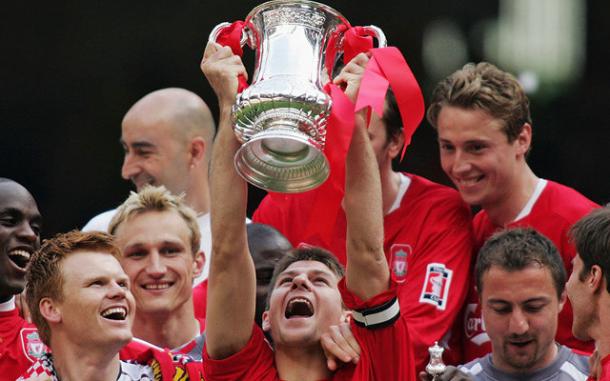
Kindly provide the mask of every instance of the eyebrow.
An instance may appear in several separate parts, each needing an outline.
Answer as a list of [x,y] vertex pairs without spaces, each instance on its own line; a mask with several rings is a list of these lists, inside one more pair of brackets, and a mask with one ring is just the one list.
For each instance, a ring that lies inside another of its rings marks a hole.
[[[545,296],[538,296],[540,297],[535,297],[527,299],[524,301],[519,302],[518,304],[525,304],[535,302],[547,302],[551,299]],[[491,298],[493,299],[488,299],[487,302],[489,304],[514,304],[503,299],[497,299]]]
[[129,145],[121,138],[119,141],[122,146],[129,146],[133,148],[154,148],[155,146],[153,143],[145,141],[137,141],[133,142]]
[[[23,210],[16,208],[12,207],[8,207],[4,209],[0,209],[0,214],[3,214],[16,215],[29,217],[23,212]],[[31,217],[31,221],[34,222],[42,222],[42,217],[40,214],[36,214],[32,216]]]
[[[329,272],[322,270],[311,270],[313,271],[308,271],[307,274],[309,275],[313,274],[314,275],[318,275],[333,276]],[[294,276],[299,274],[302,273],[297,271],[291,270],[281,272],[279,276],[289,275],[290,276]]]

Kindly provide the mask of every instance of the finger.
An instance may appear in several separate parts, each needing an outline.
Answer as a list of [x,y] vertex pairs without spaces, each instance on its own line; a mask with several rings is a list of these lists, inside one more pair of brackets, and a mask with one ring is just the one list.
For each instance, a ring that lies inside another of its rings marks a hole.
[[327,360],[327,367],[330,371],[334,371],[336,370],[338,366],[337,363],[334,358],[330,357],[328,357]]
[[322,346],[324,351],[327,358],[338,359],[344,362],[349,362],[353,359],[341,346],[337,344],[335,338],[328,334],[323,334],[321,340],[322,338]]
[[418,377],[420,381],[429,381],[429,379],[428,375],[425,371],[421,371],[420,373],[419,371]]
[[203,61],[204,60],[208,58],[217,51],[220,46],[220,45],[214,42],[208,42],[204,51],[203,57]]
[[344,323],[339,325],[339,330],[342,336],[345,341],[349,346],[349,351],[345,350],[354,358],[358,358],[361,352],[361,348],[358,342],[352,332],[349,323]]

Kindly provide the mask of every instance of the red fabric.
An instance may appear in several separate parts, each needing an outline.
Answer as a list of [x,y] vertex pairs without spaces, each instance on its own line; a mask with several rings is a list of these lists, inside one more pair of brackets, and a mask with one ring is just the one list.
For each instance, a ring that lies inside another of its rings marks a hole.
[[[384,248],[387,258],[391,262],[392,253],[405,245],[409,246],[411,251],[407,258],[407,268],[405,280],[399,287],[401,310],[411,329],[411,339],[414,349],[416,368],[422,370],[429,358],[427,347],[438,341],[451,329],[454,319],[458,316],[467,292],[472,253],[472,234],[470,210],[455,190],[435,183],[418,176],[406,174],[411,179],[411,183],[398,209],[384,217]],[[295,246],[302,242],[324,247],[334,253],[345,266],[346,260],[346,220],[344,211],[339,208],[339,216],[328,234],[334,239],[327,245],[316,237],[305,236],[306,222],[311,211],[312,194],[303,194],[295,197],[288,203],[279,207],[273,198],[266,197],[253,215],[253,221],[272,225],[285,235]],[[443,310],[429,303],[420,301],[426,282],[427,266],[431,263],[439,263],[451,270],[452,276],[446,296],[446,304]],[[461,342],[457,340],[445,354],[445,362],[455,364],[460,361]]]
[[[233,54],[243,57],[243,50],[241,44],[241,40],[243,32],[244,25],[244,21],[236,21],[230,25],[220,30],[216,38],[216,42],[221,45],[230,47],[233,53]],[[238,93],[242,92],[246,88],[248,87],[248,83],[243,75],[239,75],[238,80]]]
[[608,355],[601,360],[601,372],[599,376],[597,379],[592,376],[591,376],[586,380],[589,381],[610,381],[610,355]]
[[[598,206],[573,189],[549,180],[546,186],[536,202],[529,215],[517,221],[511,223],[506,227],[532,227],[550,239],[557,246],[562,258],[569,277],[572,270],[572,260],[575,255],[575,248],[569,241],[568,232],[571,226],[579,219]],[[487,337],[482,323],[481,310],[474,284],[474,277],[471,277],[471,284],[464,313],[464,352],[466,357],[463,361],[467,362],[491,352],[491,344]],[[590,354],[594,350],[593,341],[583,342],[572,336],[572,309],[568,300],[559,316],[558,330],[555,338],[559,343]],[[491,222],[486,212],[482,210],[474,217],[475,241],[475,246],[478,250],[493,233],[502,229]]]
[[[375,329],[368,329],[357,326],[352,323],[352,331],[361,346],[362,350],[359,363],[355,366],[350,364],[343,367],[332,376],[331,381],[358,381],[362,380],[407,381],[416,380],[415,376],[407,326],[403,318],[399,318],[392,326]],[[265,340],[261,329],[253,324],[253,332],[249,341],[241,351],[223,360],[216,360],[210,359],[204,348],[203,366],[206,381],[254,380],[261,381],[280,381],[279,377],[275,368],[273,350]],[[338,284],[344,300],[349,308],[364,308],[380,305],[394,297],[395,287],[365,302],[360,301],[346,289],[344,279]]]
[[194,314],[197,319],[205,319],[206,315],[207,293],[208,279],[206,279],[193,288],[193,294]]
[[36,327],[32,324],[28,323],[20,317],[17,309],[5,312],[0,312],[0,379],[9,380],[14,380],[27,370],[38,358],[34,354],[38,354],[39,345],[43,345],[44,351],[48,351],[48,348],[41,343],[38,336]]

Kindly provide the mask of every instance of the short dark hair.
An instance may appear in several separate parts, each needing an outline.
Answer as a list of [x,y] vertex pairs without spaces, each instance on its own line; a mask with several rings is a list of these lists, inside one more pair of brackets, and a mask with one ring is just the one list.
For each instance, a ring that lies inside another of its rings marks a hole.
[[281,273],[293,263],[300,261],[318,261],[325,265],[340,279],[344,276],[344,268],[332,253],[322,248],[318,247],[304,245],[288,251],[276,264],[274,270],[269,286],[269,289],[267,297],[267,310],[269,307],[269,300],[278,277]]
[[606,289],[610,293],[610,282],[608,282],[608,274],[610,274],[610,203],[604,207],[594,210],[582,218],[574,224],[570,231],[570,235],[575,245],[578,254],[583,262],[583,268],[579,276],[580,281],[585,280],[593,265],[598,265],[602,270],[603,274],[606,278]]
[[509,272],[522,270],[533,264],[546,268],[550,271],[558,298],[560,298],[564,290],[567,276],[562,259],[555,245],[546,237],[532,228],[516,228],[500,231],[487,240],[479,252],[475,267],[476,285],[481,296],[483,287],[482,277],[493,265]]
[[388,89],[385,99],[385,105],[383,114],[381,118],[384,124],[386,132],[386,143],[388,143],[397,135],[402,134],[403,129],[403,125],[400,113],[395,96],[392,90]]
[[523,88],[514,76],[507,72],[501,70],[492,64],[486,62],[482,62],[477,64],[469,63],[443,80],[439,82],[433,92],[432,98],[427,113],[427,120],[436,129],[439,114],[444,106],[452,106],[467,109],[479,109],[498,119],[503,122],[503,131],[511,143],[519,136],[525,123],[532,124],[529,106],[529,100]]

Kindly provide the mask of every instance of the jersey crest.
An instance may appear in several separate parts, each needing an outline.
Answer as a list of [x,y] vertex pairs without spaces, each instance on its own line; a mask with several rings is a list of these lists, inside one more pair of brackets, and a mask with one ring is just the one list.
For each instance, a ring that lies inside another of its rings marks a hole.
[[391,273],[393,280],[397,283],[404,283],[406,279],[407,272],[408,266],[408,258],[412,253],[412,247],[408,244],[393,244],[390,249],[391,255]]
[[47,351],[47,349],[45,345],[40,338],[39,334],[36,328],[23,328],[20,332],[20,336],[22,347],[23,352],[28,359],[32,362],[34,362],[41,358]]
[[433,304],[438,310],[444,310],[446,307],[453,271],[447,268],[444,264],[438,263],[430,263],[427,267],[426,275],[419,302]]

